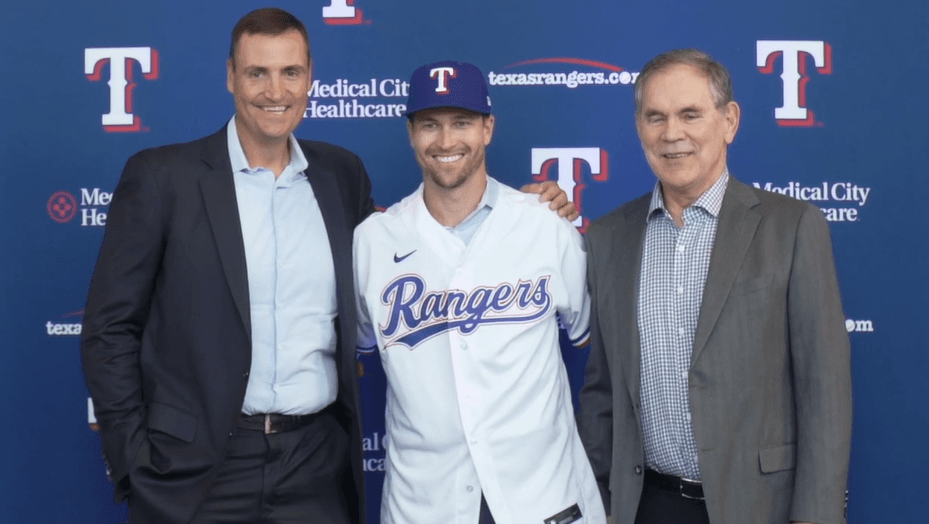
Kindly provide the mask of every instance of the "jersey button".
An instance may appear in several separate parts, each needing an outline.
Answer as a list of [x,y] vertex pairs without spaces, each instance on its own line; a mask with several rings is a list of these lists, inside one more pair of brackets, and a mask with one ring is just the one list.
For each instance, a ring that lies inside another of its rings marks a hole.
[[461,340],[459,344],[461,350],[467,350],[467,343],[463,340]]
[[466,487],[466,490],[469,492],[473,492],[474,487],[470,485]]

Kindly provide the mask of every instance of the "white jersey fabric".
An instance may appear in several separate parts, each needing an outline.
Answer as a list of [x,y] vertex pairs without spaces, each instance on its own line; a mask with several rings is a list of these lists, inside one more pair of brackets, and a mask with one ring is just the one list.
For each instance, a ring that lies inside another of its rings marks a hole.
[[576,504],[583,517],[556,522],[605,523],[604,511],[595,479],[576,429],[569,384],[560,349],[557,313],[573,342],[580,344],[587,340],[590,303],[586,288],[586,267],[582,239],[573,226],[536,199],[488,178],[488,184],[499,184],[496,204],[467,245],[434,219],[423,202],[423,187],[383,213],[372,215],[355,229],[354,259],[359,312],[359,346],[377,346],[388,382],[386,410],[386,471],[381,511],[382,524],[478,523],[482,491],[497,524],[546,524]]

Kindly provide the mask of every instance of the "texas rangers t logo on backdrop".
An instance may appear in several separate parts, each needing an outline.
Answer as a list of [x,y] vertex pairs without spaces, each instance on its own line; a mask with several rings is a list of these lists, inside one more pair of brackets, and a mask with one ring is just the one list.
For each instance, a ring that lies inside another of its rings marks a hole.
[[435,91],[442,95],[446,95],[450,93],[450,90],[448,84],[449,79],[457,77],[457,70],[452,67],[438,67],[430,70],[430,77],[439,80]]
[[832,74],[832,50],[830,45],[823,41],[775,41],[759,40],[756,45],[756,65],[761,73],[768,74],[774,73],[774,63],[780,55],[782,62],[783,105],[775,109],[775,118],[780,126],[811,126],[815,124],[813,111],[806,107],[806,85],[810,79],[806,71],[806,54],[811,56],[819,74]]
[[92,81],[101,81],[103,65],[109,64],[110,77],[108,83],[110,94],[109,112],[102,115],[103,129],[108,132],[137,132],[142,130],[140,117],[133,114],[132,94],[136,84],[133,80],[133,62],[137,62],[145,79],[152,80],[159,77],[159,60],[157,50],[150,47],[134,47],[130,48],[85,48],[84,69],[88,79]]
[[580,148],[532,148],[531,155],[531,164],[533,179],[538,183],[549,179],[549,170],[557,162],[557,182],[560,188],[567,194],[573,196],[573,201],[580,216],[572,223],[583,233],[589,224],[590,220],[583,216],[582,193],[587,186],[583,181],[583,165],[585,161],[589,166],[593,180],[597,182],[607,181],[609,177],[608,166],[608,154],[605,149],[594,147],[584,147]]
[[331,0],[330,5],[322,7],[322,13],[323,21],[329,25],[358,25],[364,23],[362,10],[354,6],[354,0]]

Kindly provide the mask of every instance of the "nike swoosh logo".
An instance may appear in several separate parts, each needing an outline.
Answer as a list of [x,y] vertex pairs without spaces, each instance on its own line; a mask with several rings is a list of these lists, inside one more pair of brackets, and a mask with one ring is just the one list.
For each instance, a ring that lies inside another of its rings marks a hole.
[[407,254],[403,256],[398,256],[395,252],[394,259],[394,263],[398,263],[402,261],[411,255],[416,252],[415,248],[414,250]]

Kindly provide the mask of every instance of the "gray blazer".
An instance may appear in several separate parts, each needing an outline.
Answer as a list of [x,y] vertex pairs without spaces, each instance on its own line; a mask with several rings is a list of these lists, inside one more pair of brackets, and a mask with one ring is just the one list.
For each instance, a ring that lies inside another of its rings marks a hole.
[[[821,210],[809,204],[748,186],[732,178],[729,182],[721,209],[693,347],[689,378],[691,414],[709,517],[712,524],[784,523],[795,521],[825,524],[846,522],[843,509],[849,462],[852,414],[849,340],[845,328],[828,227]],[[579,401],[578,426],[613,524],[633,524],[643,485],[644,452],[641,439],[640,348],[636,306],[646,216],[651,194],[625,204],[592,224],[587,232],[588,280],[593,306],[591,321],[592,347]]]

